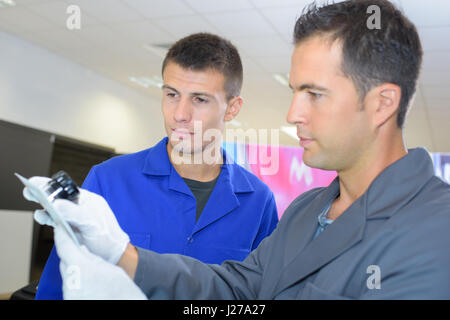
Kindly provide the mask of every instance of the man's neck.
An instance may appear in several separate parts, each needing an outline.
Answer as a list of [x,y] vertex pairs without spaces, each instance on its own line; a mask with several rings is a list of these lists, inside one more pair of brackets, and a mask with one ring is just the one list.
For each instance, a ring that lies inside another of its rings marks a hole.
[[[172,156],[173,156],[172,149],[169,142],[167,148],[168,153],[170,161],[180,176],[187,179],[205,182],[214,180],[220,173],[223,160],[222,154],[215,156],[217,160],[212,163],[206,163],[203,159],[205,159],[202,154],[200,159],[202,160],[201,163],[196,163],[195,159],[195,155],[183,156],[184,161],[173,161]],[[208,153],[209,157],[211,154],[210,150],[206,149],[202,153]],[[178,156],[182,155],[175,155]]]
[[376,150],[371,154],[369,153],[366,158],[354,166],[346,170],[338,171],[339,180],[340,194],[333,203],[327,218],[335,220],[360,197],[364,194],[375,178],[385,169],[390,165],[406,155],[407,151],[403,144],[399,144],[385,151]]

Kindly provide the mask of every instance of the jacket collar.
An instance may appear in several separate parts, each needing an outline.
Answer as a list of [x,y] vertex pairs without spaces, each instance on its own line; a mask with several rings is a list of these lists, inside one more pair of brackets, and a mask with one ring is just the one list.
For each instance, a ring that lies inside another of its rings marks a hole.
[[159,176],[170,175],[172,166],[170,162],[167,150],[168,137],[165,137],[160,141],[153,147],[149,149],[145,158],[144,165],[142,171],[144,174],[153,175]]
[[[232,158],[227,156],[226,152],[222,149],[224,160],[218,180],[202,213],[202,214],[192,230],[192,234],[198,232],[215,221],[221,218],[241,205],[236,194],[254,192],[255,188],[244,173],[244,169],[235,164]],[[175,169],[169,159],[167,151],[167,146],[168,138],[166,137],[148,151],[143,168],[143,173],[148,175],[159,176],[168,176],[168,189],[185,194],[187,197],[194,198],[193,194],[183,179]]]
[[317,216],[329,200],[339,192],[339,181],[338,177],[313,200],[303,208],[304,215],[300,217],[296,223],[298,227],[297,238],[297,251],[291,250],[289,256],[295,256],[292,260],[284,261],[285,265],[275,286],[275,295],[305,278],[362,240],[365,228],[366,220],[375,219],[387,219],[393,215],[413,197],[418,193],[434,174],[431,158],[424,148],[409,149],[408,154],[386,168],[377,176],[363,195],[359,198],[334,222],[325,229],[316,239],[311,240],[317,227]]
[[434,175],[434,170],[432,161],[428,151],[424,148],[408,149],[408,154],[395,162],[389,166],[379,174],[371,184],[365,194],[367,198],[367,219],[373,219],[388,218],[393,215],[396,211],[410,201]]

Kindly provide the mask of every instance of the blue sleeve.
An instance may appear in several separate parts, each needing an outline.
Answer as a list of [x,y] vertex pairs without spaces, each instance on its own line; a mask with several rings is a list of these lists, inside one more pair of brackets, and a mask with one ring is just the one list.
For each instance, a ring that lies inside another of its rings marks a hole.
[[279,219],[278,218],[278,214],[275,199],[273,193],[271,193],[271,197],[266,206],[265,207],[260,226],[258,233],[252,246],[252,250],[256,249],[260,243],[265,237],[269,236],[276,227],[278,223]]
[[[57,254],[55,247],[53,247],[45,266],[39,282],[37,293],[35,299],[38,300],[63,300],[62,287],[62,280],[59,268],[60,260]],[[100,193],[100,187],[95,173],[94,166],[90,171],[83,184],[82,188],[96,193]]]
[[59,269],[59,264],[60,260],[56,252],[55,246],[53,247],[46,264],[40,279],[35,300],[63,300],[62,291],[62,280]]

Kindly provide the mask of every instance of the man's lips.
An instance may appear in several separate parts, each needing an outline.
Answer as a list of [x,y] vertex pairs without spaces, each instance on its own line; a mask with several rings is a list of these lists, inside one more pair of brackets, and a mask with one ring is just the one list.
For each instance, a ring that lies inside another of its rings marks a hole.
[[180,136],[189,136],[194,134],[195,133],[188,131],[190,130],[184,129],[171,129],[173,134]]
[[300,140],[300,145],[304,147],[305,146],[311,143],[314,139],[307,138],[301,137],[303,136],[298,136]]

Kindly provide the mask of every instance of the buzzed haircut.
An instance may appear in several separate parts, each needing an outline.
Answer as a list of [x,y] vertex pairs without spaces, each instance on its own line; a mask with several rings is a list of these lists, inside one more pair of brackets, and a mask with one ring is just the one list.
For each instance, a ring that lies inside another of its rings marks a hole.
[[208,33],[195,33],[179,40],[171,46],[166,55],[162,67],[162,74],[168,62],[173,62],[186,69],[197,71],[203,71],[211,69],[219,72],[223,74],[225,79],[224,89],[225,89],[227,100],[240,95],[243,79],[243,70],[240,56],[236,48],[231,42],[216,35]]

